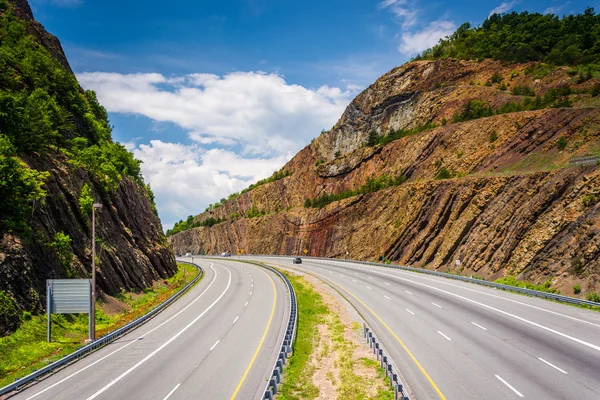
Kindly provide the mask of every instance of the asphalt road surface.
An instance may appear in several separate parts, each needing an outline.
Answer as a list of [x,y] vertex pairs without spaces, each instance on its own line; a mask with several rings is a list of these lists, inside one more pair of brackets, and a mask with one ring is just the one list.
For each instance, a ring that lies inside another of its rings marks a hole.
[[321,279],[340,292],[361,314],[374,331],[408,384],[412,399],[572,399],[587,400],[600,399],[600,313],[587,310],[444,278],[379,267],[335,261],[303,259],[303,264],[293,265],[292,258],[261,258],[248,256],[283,268],[312,274]]
[[81,400],[104,399],[154,399],[158,400],[197,399],[260,399],[278,355],[289,317],[289,293],[284,283],[272,272],[256,266],[224,259],[199,261],[206,274],[201,282],[165,310],[145,324],[100,350],[17,394],[13,399],[76,399]]

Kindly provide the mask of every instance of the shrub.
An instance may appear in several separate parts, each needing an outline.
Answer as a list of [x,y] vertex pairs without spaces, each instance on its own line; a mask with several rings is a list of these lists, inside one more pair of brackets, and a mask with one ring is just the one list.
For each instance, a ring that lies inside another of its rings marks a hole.
[[491,107],[487,103],[477,100],[470,100],[464,107],[462,112],[458,113],[453,116],[453,122],[460,122],[467,121],[490,116],[493,115],[493,111]]
[[441,122],[442,126],[446,126],[447,122],[447,120],[444,116],[444,118],[442,118]]
[[535,96],[535,92],[528,86],[515,86],[512,91],[513,95],[524,96]]
[[596,96],[600,95],[600,83],[596,83],[591,90],[591,93],[592,97],[598,97]]
[[439,171],[435,177],[436,180],[440,180],[452,178],[452,174],[449,170],[444,167],[442,167]]
[[49,248],[53,249],[58,259],[60,264],[68,275],[71,273],[70,268],[74,259],[74,255],[71,246],[72,240],[69,235],[65,234],[61,231],[56,233],[53,240],[47,244]]
[[87,216],[91,213],[94,200],[90,186],[86,182],[82,188],[80,196],[78,201],[80,210],[83,216]]
[[556,147],[560,150],[562,151],[563,150],[567,147],[568,143],[568,139],[565,136],[561,136],[557,141],[556,143]]
[[0,290],[0,335],[3,336],[7,333],[14,331],[18,327],[19,321],[19,310],[17,305],[14,299],[10,294]]
[[579,294],[581,292],[581,288],[579,284],[573,286],[573,293],[575,294]]
[[335,152],[334,155],[335,158],[339,158],[341,156],[341,152],[339,150]]
[[321,159],[317,160],[315,163],[315,167],[316,167],[324,163],[325,163],[325,161]]
[[589,301],[600,303],[600,296],[598,293],[594,292],[591,292],[586,295],[586,299]]
[[502,82],[504,78],[498,73],[494,73],[490,79],[491,83],[496,84]]
[[491,132],[489,139],[490,143],[491,143],[495,142],[498,138],[498,136],[496,132],[497,131],[492,131],[494,132]]
[[592,193],[589,193],[582,197],[582,203],[584,207],[587,207],[596,203],[596,195]]

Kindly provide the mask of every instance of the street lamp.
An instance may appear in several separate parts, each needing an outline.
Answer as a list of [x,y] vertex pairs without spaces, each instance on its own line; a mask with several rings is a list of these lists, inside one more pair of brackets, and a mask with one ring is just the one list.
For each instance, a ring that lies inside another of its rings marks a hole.
[[89,338],[92,342],[96,339],[95,330],[95,314],[96,292],[96,281],[95,274],[96,276],[95,253],[95,209],[99,209],[102,208],[102,204],[98,203],[94,203],[92,207],[92,304],[90,316],[91,324],[91,328],[89,334]]

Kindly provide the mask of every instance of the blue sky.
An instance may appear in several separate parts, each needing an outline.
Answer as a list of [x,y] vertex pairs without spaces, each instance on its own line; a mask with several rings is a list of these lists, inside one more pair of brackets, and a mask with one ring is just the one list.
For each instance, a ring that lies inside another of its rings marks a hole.
[[36,18],[52,33],[59,37],[82,86],[96,90],[101,101],[109,111],[115,139],[127,145],[143,163],[144,176],[154,189],[160,216],[166,228],[188,215],[200,213],[207,205],[272,173],[321,131],[331,127],[354,96],[394,66],[400,65],[466,21],[478,26],[491,12],[529,11],[560,14],[581,13],[588,5],[599,10],[599,1],[516,1],[332,0],[276,0],[196,1],[30,0]]

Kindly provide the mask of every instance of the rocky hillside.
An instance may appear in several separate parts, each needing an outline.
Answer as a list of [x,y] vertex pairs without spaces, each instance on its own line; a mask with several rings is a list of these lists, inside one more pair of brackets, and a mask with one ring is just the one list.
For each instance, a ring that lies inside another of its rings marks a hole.
[[[565,289],[576,282],[590,290],[600,287],[600,170],[595,166],[569,166],[570,158],[600,153],[600,99],[590,94],[599,82],[592,78],[578,82],[567,67],[550,68],[534,63],[504,65],[497,61],[445,60],[412,62],[387,73],[354,99],[332,130],[323,133],[284,166],[291,175],[241,194],[219,207],[196,217],[200,222],[207,219],[226,220],[211,227],[198,227],[169,237],[176,251],[211,252],[243,250],[247,253],[300,254],[306,249],[314,256],[341,257],[347,252],[354,259],[378,260],[383,256],[394,262],[451,271],[457,258],[463,261],[464,272],[495,278],[509,274],[541,283],[551,278],[554,285]],[[307,201],[345,192],[357,193],[339,201],[321,202],[319,207],[308,206]],[[461,121],[479,102],[493,111],[492,115]],[[537,99],[520,93],[539,95],[539,109],[512,111],[513,105]],[[372,191],[360,189],[382,177],[402,177],[391,184],[380,185]],[[398,139],[385,143],[391,129]],[[368,146],[370,136],[381,143]]]
[[[410,62],[385,74],[352,101],[334,127],[316,138],[283,167],[275,177],[195,217],[191,228],[168,237],[176,252],[217,253],[222,251],[276,254],[307,254],[315,256],[340,257],[368,260],[390,260],[395,263],[498,279],[507,275],[540,283],[548,282],[566,294],[573,295],[573,285],[580,284],[583,294],[600,290],[600,169],[595,162],[579,165],[572,162],[576,157],[600,155],[600,83],[592,67],[556,66],[542,63],[484,59],[478,61],[443,58]],[[457,272],[455,260],[463,261]]]
[[13,331],[18,325],[23,311],[42,312],[45,308],[45,280],[50,278],[89,277],[91,264],[91,206],[95,201],[103,205],[96,218],[98,283],[101,292],[114,295],[123,290],[140,290],[151,285],[153,281],[171,276],[176,270],[176,265],[155,210],[152,193],[140,176],[138,161],[120,145],[112,142],[106,111],[97,103],[94,92],[84,92],[77,83],[58,40],[34,20],[30,7],[25,0],[0,0],[0,324],[0,335]]

